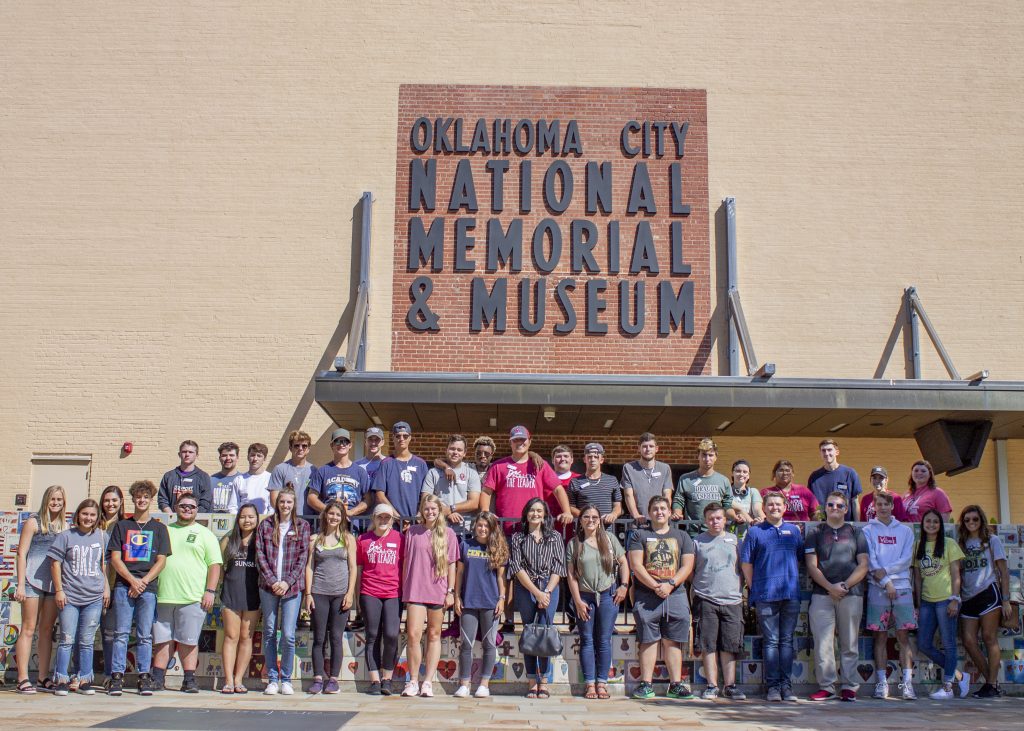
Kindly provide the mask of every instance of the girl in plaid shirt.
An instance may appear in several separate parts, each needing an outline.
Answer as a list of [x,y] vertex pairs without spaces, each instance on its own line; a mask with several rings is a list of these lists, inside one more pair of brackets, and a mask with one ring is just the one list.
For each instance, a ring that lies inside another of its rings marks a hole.
[[[279,493],[273,517],[262,522],[257,529],[257,562],[259,570],[260,599],[264,618],[264,650],[268,671],[268,684],[264,693],[290,695],[295,693],[290,681],[294,662],[295,635],[310,539],[309,525],[295,514],[296,496],[293,488],[287,487]],[[282,643],[279,671],[278,662],[277,629],[281,629]],[[280,610],[280,625],[277,617]]]

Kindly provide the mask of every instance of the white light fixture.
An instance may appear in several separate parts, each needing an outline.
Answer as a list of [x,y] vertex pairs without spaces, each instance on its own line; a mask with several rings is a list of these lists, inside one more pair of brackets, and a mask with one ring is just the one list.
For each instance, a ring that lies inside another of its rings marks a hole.
[[375,414],[371,416],[371,420],[374,424],[378,426],[382,426],[382,421],[379,416]]
[[839,431],[849,425],[845,422],[840,422],[842,423],[837,424],[829,429],[828,430],[831,434]]
[[733,422],[732,420],[725,420],[715,428],[719,431],[723,431],[727,429]]
[[497,425],[497,420],[494,416],[489,419],[489,426],[494,429]]
[[556,416],[556,412],[555,408],[551,407],[543,409],[543,418],[548,422],[552,422]]
[[609,419],[604,422],[604,429],[610,429],[614,423],[614,419]]

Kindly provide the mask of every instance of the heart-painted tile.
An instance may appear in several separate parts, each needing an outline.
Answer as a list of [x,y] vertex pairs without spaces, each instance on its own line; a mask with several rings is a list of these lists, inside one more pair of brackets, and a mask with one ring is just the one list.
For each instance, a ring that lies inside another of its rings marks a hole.
[[457,668],[457,662],[453,660],[438,662],[438,671],[445,679],[450,680],[455,675]]

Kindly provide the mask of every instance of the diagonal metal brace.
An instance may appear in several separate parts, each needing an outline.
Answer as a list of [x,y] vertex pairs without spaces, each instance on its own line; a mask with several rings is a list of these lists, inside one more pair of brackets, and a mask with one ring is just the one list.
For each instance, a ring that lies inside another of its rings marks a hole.
[[730,288],[728,295],[730,310],[730,318],[735,327],[738,334],[748,376],[763,378],[770,378],[775,372],[775,363],[760,364],[757,359],[752,341],[742,307],[739,291],[735,288]]

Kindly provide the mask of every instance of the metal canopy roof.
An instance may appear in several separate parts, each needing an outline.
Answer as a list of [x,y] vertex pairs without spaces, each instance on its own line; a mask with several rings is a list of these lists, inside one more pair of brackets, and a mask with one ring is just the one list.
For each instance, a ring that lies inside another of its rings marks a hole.
[[[831,432],[847,437],[911,437],[916,429],[938,419],[965,420],[987,419],[993,422],[992,438],[1024,438],[1024,382],[892,380],[858,380],[778,378],[768,380],[719,376],[630,376],[565,374],[452,373],[323,371],[316,376],[315,399],[338,424],[357,429],[369,427],[376,415],[385,426],[399,420],[408,420],[415,430],[474,433],[506,429],[515,424],[524,424],[537,433],[582,434],[636,434],[647,430],[660,434],[718,434],[742,436],[822,436]],[[555,418],[548,422],[542,412],[554,406]]]

